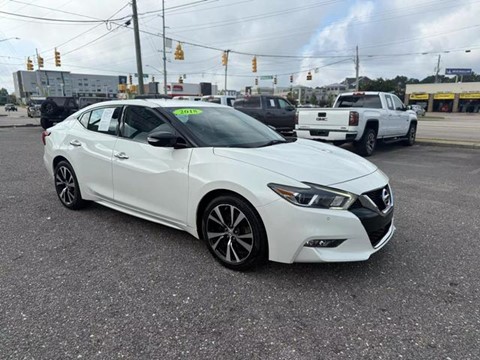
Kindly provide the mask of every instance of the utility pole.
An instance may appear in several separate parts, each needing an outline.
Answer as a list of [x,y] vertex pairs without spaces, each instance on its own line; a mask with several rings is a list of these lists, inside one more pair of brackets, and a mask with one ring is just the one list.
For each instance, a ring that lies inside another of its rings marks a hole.
[[356,76],[356,80],[355,91],[359,91],[359,59],[358,44],[356,47],[355,65]]
[[134,23],[134,35],[136,55],[137,69],[138,80],[139,94],[144,94],[143,72],[142,67],[141,48],[139,30],[137,7],[136,0],[132,0],[133,21]]
[[440,70],[440,66],[441,56],[439,53],[438,58],[437,65],[435,69],[435,83],[438,83],[438,79]]
[[229,54],[230,50],[226,50],[226,56],[225,73],[225,94],[223,95],[227,95],[227,80],[228,64]]
[[162,30],[163,36],[163,64],[164,90],[164,94],[167,95],[167,72],[166,67],[167,69],[166,61],[167,63],[166,52],[166,43],[165,28],[166,30],[165,23],[165,11],[164,0],[162,0],[162,16],[163,26]]

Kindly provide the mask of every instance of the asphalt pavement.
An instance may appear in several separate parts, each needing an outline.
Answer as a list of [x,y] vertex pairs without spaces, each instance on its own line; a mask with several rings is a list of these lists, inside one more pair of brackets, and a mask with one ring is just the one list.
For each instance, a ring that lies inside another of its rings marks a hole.
[[82,211],[69,211],[60,204],[43,164],[40,128],[1,128],[0,133],[0,345],[0,359],[170,359],[177,358],[202,359],[478,359],[480,352],[480,215],[480,158],[478,150],[422,146],[406,147],[399,145],[381,146],[371,160],[390,176],[396,200],[395,221],[398,230],[391,242],[367,262],[331,264],[287,264],[270,263],[247,273],[233,272],[215,262],[202,242],[185,233],[129,216],[95,204]]

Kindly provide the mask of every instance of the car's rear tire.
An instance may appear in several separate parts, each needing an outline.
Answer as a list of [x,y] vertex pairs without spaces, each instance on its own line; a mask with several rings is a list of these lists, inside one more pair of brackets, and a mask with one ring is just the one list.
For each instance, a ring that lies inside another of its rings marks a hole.
[[406,138],[403,142],[404,145],[409,146],[413,146],[415,142],[416,136],[416,128],[417,128],[416,124],[411,124],[407,133]]
[[56,166],[54,170],[54,182],[56,191],[59,198],[62,204],[69,209],[73,210],[77,210],[85,207],[88,203],[82,198],[77,178],[73,169],[71,165],[66,161],[60,161]]
[[359,141],[354,143],[355,148],[358,154],[367,157],[372,155],[375,149],[377,141],[376,136],[377,138],[377,134],[375,129],[371,128],[367,128],[364,133],[362,137]]
[[41,118],[40,121],[40,123],[43,129],[45,129],[45,130],[50,127],[53,126],[53,122],[50,120],[46,118]]
[[202,237],[205,241],[209,250],[215,258],[219,262],[226,267],[235,270],[241,271],[249,269],[265,261],[267,257],[268,248],[266,232],[262,222],[258,214],[252,206],[247,202],[239,197],[227,195],[213,199],[208,205],[203,213],[201,225],[201,231]]

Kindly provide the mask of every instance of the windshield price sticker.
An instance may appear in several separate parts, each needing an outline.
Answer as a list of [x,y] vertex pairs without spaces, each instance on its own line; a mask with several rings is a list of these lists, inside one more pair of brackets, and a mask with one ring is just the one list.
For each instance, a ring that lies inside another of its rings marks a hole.
[[203,111],[199,109],[195,109],[181,108],[183,109],[178,109],[174,111],[173,112],[174,115],[199,115],[199,114],[203,113]]

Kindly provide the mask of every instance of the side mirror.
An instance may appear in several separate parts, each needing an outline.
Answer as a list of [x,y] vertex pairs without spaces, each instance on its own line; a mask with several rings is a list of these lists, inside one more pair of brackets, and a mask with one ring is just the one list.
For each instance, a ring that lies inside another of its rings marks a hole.
[[148,143],[152,146],[159,147],[172,147],[175,149],[185,148],[188,146],[186,142],[183,138],[176,135],[170,132],[163,131],[159,131],[150,134],[147,138]]
[[285,108],[286,110],[291,111],[295,110],[295,107],[291,105],[287,105]]

